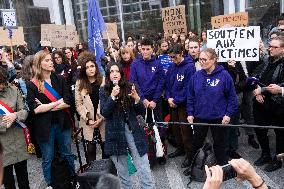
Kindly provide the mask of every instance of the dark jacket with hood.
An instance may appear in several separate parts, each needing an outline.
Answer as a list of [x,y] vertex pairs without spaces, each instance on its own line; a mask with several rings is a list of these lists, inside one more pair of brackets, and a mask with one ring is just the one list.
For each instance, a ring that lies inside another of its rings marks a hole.
[[186,101],[187,89],[189,82],[191,78],[195,72],[195,67],[193,61],[190,57],[185,57],[183,61],[179,64],[178,65],[174,63],[169,67],[166,78],[166,99],[173,98],[176,105],[186,105]]
[[221,119],[226,115],[231,117],[237,112],[238,108],[238,102],[233,81],[229,73],[220,65],[216,65],[216,67],[211,74],[207,74],[205,70],[201,70],[196,72],[191,79],[188,89],[187,100],[187,112],[189,116],[193,116],[200,119],[212,120]]
[[154,56],[152,56],[150,60],[144,60],[142,57],[140,58],[135,59],[131,65],[130,78],[130,82],[134,83],[138,88],[138,92],[140,97],[141,97],[142,102],[145,98],[146,99],[150,101],[158,102],[162,94],[164,86],[165,75],[161,64],[159,60]]
[[[111,96],[107,96],[106,91],[105,93],[105,88],[100,88],[100,110],[101,114],[105,119],[106,124],[105,127],[105,153],[109,155],[127,155],[127,151],[128,145],[125,134],[125,126],[126,124],[123,118],[126,115],[122,111],[118,111],[118,103],[111,98]],[[139,155],[142,156],[147,153],[148,149],[147,143],[145,139],[145,133],[142,127],[138,123],[136,116],[139,115],[144,115],[145,111],[143,104],[140,100],[138,104],[131,104],[129,108],[127,108],[126,113],[128,117],[129,127],[131,129],[134,139],[135,144],[137,148]]]

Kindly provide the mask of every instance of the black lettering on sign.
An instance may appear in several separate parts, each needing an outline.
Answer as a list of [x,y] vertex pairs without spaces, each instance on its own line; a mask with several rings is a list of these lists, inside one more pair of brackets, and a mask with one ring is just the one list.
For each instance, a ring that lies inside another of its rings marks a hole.
[[214,35],[212,33],[214,32],[212,30],[208,32],[208,39],[213,39]]
[[253,31],[247,30],[247,39],[251,38],[250,37],[250,35],[253,39],[254,37],[254,32],[255,34],[254,29],[251,30]]
[[252,57],[257,57],[258,53],[257,55],[258,49],[257,48],[253,48],[253,53]]
[[250,54],[251,49],[246,49],[246,57],[251,57]]
[[[218,40],[216,44],[216,48],[222,48],[223,48],[221,40]],[[219,47],[219,46],[220,46],[221,47]]]
[[232,53],[233,49],[227,49],[227,50],[229,53],[229,57],[227,58],[231,59],[232,57]]
[[244,33],[245,29],[241,29],[239,32],[240,32],[239,35],[240,33],[239,37],[241,38],[244,38]]
[[245,56],[245,49],[239,49],[238,57],[239,57],[242,58],[240,57],[244,58]]

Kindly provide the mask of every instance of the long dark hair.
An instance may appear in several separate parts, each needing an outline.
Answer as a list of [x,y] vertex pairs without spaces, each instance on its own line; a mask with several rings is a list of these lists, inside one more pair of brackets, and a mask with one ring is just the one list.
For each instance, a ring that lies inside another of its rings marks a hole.
[[68,64],[68,60],[66,56],[62,51],[57,50],[53,52],[52,55],[52,59],[54,63],[55,64],[56,64],[55,61],[55,56],[56,54],[60,56],[62,59],[62,64],[67,64],[68,66],[69,62]]
[[92,53],[88,51],[83,51],[78,58],[78,62],[81,67],[78,78],[80,81],[79,87],[79,91],[81,91],[85,88],[90,95],[92,93],[92,89],[91,84],[86,73],[86,63],[90,61],[94,63],[95,64],[96,72],[94,78],[95,76],[95,84],[100,86],[102,82],[102,77],[99,71],[98,65],[96,63],[96,56]]
[[110,79],[110,70],[112,66],[116,66],[120,69],[119,70],[121,77],[120,82],[119,80],[118,84],[120,88],[120,92],[118,97],[119,101],[118,99],[119,108],[125,108],[125,109],[129,108],[132,102],[134,102],[134,100],[127,94],[130,94],[131,90],[131,88],[133,84],[129,83],[126,79],[120,63],[115,62],[111,62],[107,65],[106,72],[105,81],[105,85],[104,89],[107,96],[111,96],[110,95],[114,86],[113,82]]

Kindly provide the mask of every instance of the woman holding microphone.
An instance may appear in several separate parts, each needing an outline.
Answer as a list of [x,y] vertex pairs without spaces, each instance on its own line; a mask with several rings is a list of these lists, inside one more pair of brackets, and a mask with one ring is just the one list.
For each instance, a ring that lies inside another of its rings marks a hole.
[[101,113],[106,122],[105,143],[105,153],[110,156],[115,165],[122,184],[122,188],[126,189],[130,189],[132,188],[128,170],[127,160],[128,154],[128,148],[131,153],[135,167],[137,168],[139,180],[141,188],[146,189],[153,188],[154,185],[147,154],[147,150],[148,148],[143,128],[139,126],[136,116],[139,115],[144,115],[145,110],[143,104],[140,99],[134,85],[132,85],[126,81],[121,65],[117,63],[110,63],[107,67],[106,73],[105,86],[100,91]]

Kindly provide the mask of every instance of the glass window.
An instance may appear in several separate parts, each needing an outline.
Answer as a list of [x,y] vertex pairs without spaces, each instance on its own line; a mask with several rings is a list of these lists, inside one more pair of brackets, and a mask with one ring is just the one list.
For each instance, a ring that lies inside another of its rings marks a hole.
[[149,3],[143,3],[142,6],[142,10],[150,10]]
[[116,6],[116,0],[108,0],[108,5],[111,6]]
[[107,16],[108,12],[107,14],[107,9],[105,7],[104,9],[100,9],[101,11],[102,16]]
[[139,12],[140,11],[140,7],[138,3],[134,4],[132,4],[133,13],[134,12]]
[[152,5],[152,7],[151,5],[152,9],[160,9],[160,6],[158,5]]
[[116,7],[113,7],[109,8],[109,11],[110,15],[118,14],[117,13],[117,8]]
[[126,13],[131,13],[131,6],[129,5],[123,5],[123,12]]
[[107,6],[106,1],[107,0],[99,0],[99,6],[102,7],[106,7]]
[[130,14],[124,14],[123,17],[124,21],[132,21],[132,15]]
[[83,3],[82,6],[82,10],[88,10],[88,4],[87,3]]
[[141,13],[134,13],[133,15],[133,19],[136,20],[140,20],[141,19],[140,14]]

